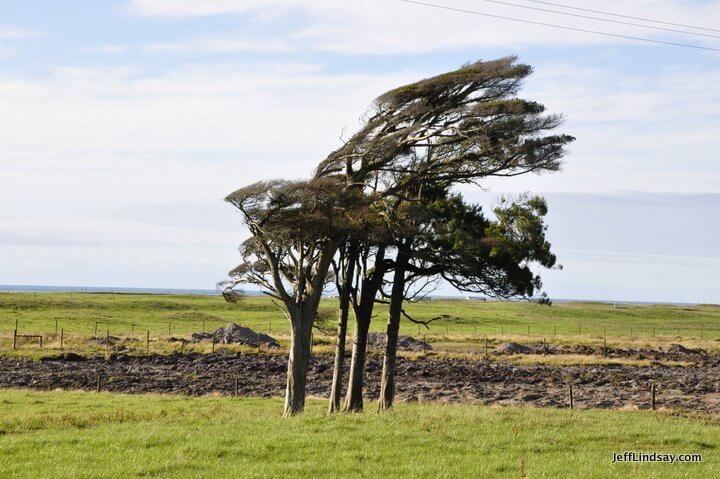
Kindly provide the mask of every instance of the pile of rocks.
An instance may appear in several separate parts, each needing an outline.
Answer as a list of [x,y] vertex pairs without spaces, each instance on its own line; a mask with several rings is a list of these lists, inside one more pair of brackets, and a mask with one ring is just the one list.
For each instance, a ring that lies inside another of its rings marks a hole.
[[256,332],[249,328],[241,326],[235,323],[219,328],[212,332],[206,333],[193,333],[190,342],[195,343],[211,340],[219,344],[236,344],[252,346],[257,346],[261,345],[274,348],[279,348],[280,344],[272,337],[266,334]]
[[[430,351],[434,348],[428,343],[408,336],[398,335],[398,350],[417,352]],[[368,338],[368,346],[370,349],[383,350],[386,344],[386,333],[369,333]]]

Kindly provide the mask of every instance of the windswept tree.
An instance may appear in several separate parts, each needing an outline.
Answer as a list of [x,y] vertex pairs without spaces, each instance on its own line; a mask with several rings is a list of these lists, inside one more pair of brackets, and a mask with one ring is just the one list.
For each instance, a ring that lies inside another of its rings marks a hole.
[[[479,206],[465,204],[461,197],[440,188],[431,194],[425,194],[425,201],[411,203],[404,214],[413,227],[406,230],[406,235],[398,243],[390,294],[385,295],[390,299],[379,403],[380,409],[390,409],[394,400],[395,370],[398,336],[402,315],[415,322],[403,309],[403,303],[418,282],[441,278],[460,291],[478,293],[491,297],[506,299],[533,299],[542,286],[540,276],[531,269],[532,263],[547,268],[555,267],[556,259],[545,237],[546,228],[543,218],[548,211],[542,198],[523,196],[512,201],[504,200],[494,211],[496,219],[487,219]],[[545,295],[540,295],[538,301],[545,302]]]
[[[378,197],[377,204],[395,212],[405,203],[419,201],[423,186],[436,184],[448,188],[465,183],[479,184],[490,177],[507,177],[558,170],[567,144],[574,139],[570,136],[549,134],[563,122],[561,116],[546,114],[543,104],[516,98],[523,81],[532,71],[529,66],[518,63],[514,56],[493,61],[471,63],[457,70],[391,90],[376,99],[361,130],[319,165],[315,177],[343,175],[349,185],[360,185]],[[362,410],[362,376],[369,326],[374,303],[387,273],[393,268],[393,277],[403,275],[402,269],[412,256],[405,253],[407,239],[391,230],[404,221],[387,221],[386,227],[391,241],[385,236],[376,245],[366,244],[355,253],[357,263],[364,263],[361,274],[356,274],[355,297],[356,326],[346,408],[350,410]],[[394,261],[385,257],[391,251],[397,252]],[[387,219],[397,217],[394,212],[388,212]]]
[[347,189],[344,178],[326,177],[307,181],[275,181],[255,183],[232,193],[226,199],[240,211],[252,236],[239,247],[243,262],[230,273],[233,283],[229,287],[243,283],[255,284],[261,288],[263,293],[280,302],[285,309],[292,331],[287,373],[287,382],[284,415],[291,416],[304,410],[307,371],[310,357],[312,328],[334,255],[354,222],[352,215],[359,203],[357,190]]

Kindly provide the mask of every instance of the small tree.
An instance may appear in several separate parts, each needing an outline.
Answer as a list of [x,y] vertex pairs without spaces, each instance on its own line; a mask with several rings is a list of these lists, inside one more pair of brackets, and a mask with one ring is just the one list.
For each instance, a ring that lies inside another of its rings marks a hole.
[[235,284],[248,283],[260,286],[264,294],[282,303],[291,326],[291,342],[289,355],[284,416],[291,416],[304,410],[307,371],[310,354],[312,329],[330,266],[338,246],[346,234],[357,195],[346,188],[344,180],[336,177],[299,182],[277,181],[256,183],[236,191],[225,199],[232,204],[242,213],[244,222],[252,236],[242,244],[240,250],[243,262],[230,273]]

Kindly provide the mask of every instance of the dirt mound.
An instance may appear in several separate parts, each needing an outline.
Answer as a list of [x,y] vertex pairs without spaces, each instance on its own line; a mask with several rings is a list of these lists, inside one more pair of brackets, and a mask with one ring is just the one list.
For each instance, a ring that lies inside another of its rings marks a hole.
[[[397,349],[403,351],[408,351],[419,352],[432,350],[432,347],[426,342],[407,336],[399,335]],[[383,350],[386,344],[386,333],[369,333],[368,338],[368,346],[370,349]]]
[[496,353],[501,354],[529,354],[533,352],[532,348],[518,343],[511,342],[499,345],[495,350]]
[[667,352],[673,354],[691,354],[696,352],[695,350],[681,346],[683,345],[673,343],[668,347]]
[[110,345],[110,346],[114,345],[119,342],[121,342],[121,338],[114,336],[103,336],[99,337],[96,337],[91,341],[99,345]]
[[236,344],[252,346],[264,345],[270,347],[279,348],[280,344],[275,339],[268,335],[262,333],[258,333],[246,327],[241,326],[235,323],[233,323],[209,333],[193,333],[190,342],[195,343],[208,340],[213,340],[217,343],[222,344]]

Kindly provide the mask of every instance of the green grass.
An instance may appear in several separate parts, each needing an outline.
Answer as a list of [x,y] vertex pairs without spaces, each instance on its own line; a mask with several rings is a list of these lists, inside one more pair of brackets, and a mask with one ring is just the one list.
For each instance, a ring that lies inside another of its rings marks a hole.
[[[458,344],[478,342],[484,336],[507,339],[521,335],[525,341],[547,337],[555,342],[568,338],[573,342],[592,341],[605,336],[631,342],[639,338],[645,341],[703,340],[711,345],[720,346],[720,342],[709,343],[720,338],[720,307],[711,305],[687,306],[657,305],[617,305],[585,302],[559,303],[549,306],[526,303],[488,302],[458,300],[438,300],[407,305],[407,311],[417,319],[444,318],[432,323],[429,330],[404,320],[401,333],[417,336],[426,335],[434,344],[449,340]],[[66,345],[79,344],[97,331],[98,335],[128,336],[133,334],[142,341],[148,329],[153,339],[182,336],[204,329],[208,331],[231,322],[237,322],[258,331],[287,339],[288,324],[281,310],[266,297],[249,297],[238,305],[225,303],[220,297],[196,296],[57,293],[0,293],[0,350],[7,351],[10,347],[12,333],[16,320],[20,334],[44,334],[51,348],[57,347],[58,337],[54,336],[56,325],[65,331]],[[379,304],[371,329],[381,332],[385,327],[387,307]],[[327,299],[321,305],[323,316],[333,319],[337,300]],[[332,346],[332,338],[319,332],[314,336],[318,345]],[[159,352],[176,347],[155,343],[153,349]],[[326,326],[329,331],[334,330],[334,320],[328,319]],[[23,350],[34,349],[30,342],[23,340]]]
[[[683,418],[648,412],[570,411],[564,410],[401,404],[392,413],[326,416],[323,402],[311,401],[305,415],[289,419],[279,418],[280,400],[144,395],[123,395],[68,392],[33,392],[0,390],[0,478],[45,478],[214,477],[428,477],[520,477],[520,462],[524,459],[527,478],[677,478],[720,477],[720,422],[707,418]],[[702,453],[702,464],[611,464],[612,452]]]

